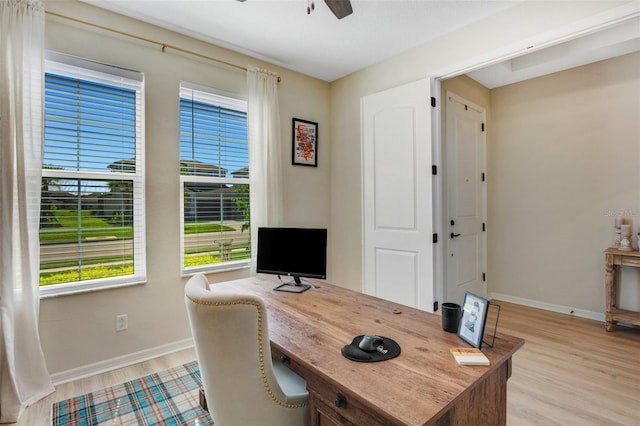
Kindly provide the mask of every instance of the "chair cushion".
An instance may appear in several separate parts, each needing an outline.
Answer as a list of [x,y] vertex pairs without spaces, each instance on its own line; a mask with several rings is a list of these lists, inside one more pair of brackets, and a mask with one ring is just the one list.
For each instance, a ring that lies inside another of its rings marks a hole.
[[308,397],[308,392],[306,388],[306,381],[301,377],[280,362],[274,360],[273,365],[273,371],[282,390],[288,399],[299,397]]

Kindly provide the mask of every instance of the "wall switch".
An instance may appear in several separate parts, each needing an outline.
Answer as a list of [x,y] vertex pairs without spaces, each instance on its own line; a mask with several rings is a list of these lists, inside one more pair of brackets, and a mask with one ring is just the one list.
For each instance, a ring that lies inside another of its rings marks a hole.
[[126,314],[116,315],[116,331],[123,331],[128,329],[128,315]]

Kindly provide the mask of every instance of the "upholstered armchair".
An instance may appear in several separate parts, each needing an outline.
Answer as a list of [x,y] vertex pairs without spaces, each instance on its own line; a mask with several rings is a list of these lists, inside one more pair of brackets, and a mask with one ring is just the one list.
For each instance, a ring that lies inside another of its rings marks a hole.
[[208,408],[216,426],[296,426],[307,425],[309,421],[308,394],[304,380],[279,362],[272,362],[266,309],[263,300],[255,296],[217,289],[215,284],[210,286],[204,274],[196,274],[185,285],[185,301]]

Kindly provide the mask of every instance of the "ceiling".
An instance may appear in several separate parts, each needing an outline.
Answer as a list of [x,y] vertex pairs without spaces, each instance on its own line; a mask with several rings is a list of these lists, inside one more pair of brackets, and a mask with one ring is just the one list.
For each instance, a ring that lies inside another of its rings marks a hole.
[[[309,0],[81,0],[87,3],[177,32],[329,82],[394,56],[402,52],[513,6],[523,0],[351,0],[353,13],[339,21],[331,12],[323,0],[314,0],[314,10],[307,14]],[[500,63],[491,68],[470,73],[471,77],[490,88],[530,78],[617,55],[640,50],[640,27],[637,20],[623,30],[614,31],[606,37],[592,36]],[[567,54],[567,49],[580,53],[579,57]]]
[[640,51],[640,18],[636,18],[629,21],[579,37],[575,39],[489,66],[467,74],[472,78],[490,89],[544,75],[635,52]]
[[316,8],[307,15],[308,0],[190,0],[82,0],[87,3],[175,31],[329,82],[384,60],[411,48],[517,4],[520,0],[351,0],[353,13],[340,20],[333,15],[323,0],[313,0]]

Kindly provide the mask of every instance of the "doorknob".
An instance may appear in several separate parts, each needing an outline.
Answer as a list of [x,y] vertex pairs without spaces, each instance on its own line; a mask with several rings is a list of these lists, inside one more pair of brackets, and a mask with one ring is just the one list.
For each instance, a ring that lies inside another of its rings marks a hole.
[[452,232],[450,234],[450,238],[452,239],[460,236],[462,234],[456,234]]

